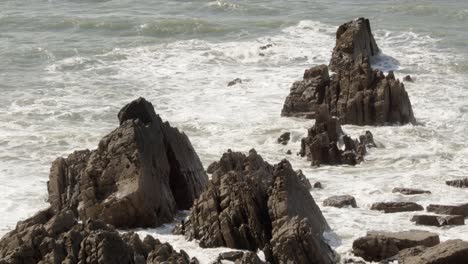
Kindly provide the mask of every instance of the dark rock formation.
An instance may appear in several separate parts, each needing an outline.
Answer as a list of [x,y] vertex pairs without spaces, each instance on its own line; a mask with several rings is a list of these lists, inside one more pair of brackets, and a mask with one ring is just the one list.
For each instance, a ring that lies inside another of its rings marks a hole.
[[288,155],[292,155],[292,151],[290,150],[289,150],[285,153]]
[[287,145],[290,139],[290,132],[286,132],[282,134],[277,140],[278,143],[283,145]]
[[340,208],[346,207],[350,207],[357,208],[357,206],[356,201],[354,197],[350,195],[341,195],[339,196],[333,196],[328,198],[323,201],[323,205],[326,206],[330,206]]
[[313,186],[313,188],[320,189],[322,189],[323,188],[321,182],[315,182]]
[[399,264],[462,264],[467,263],[468,257],[468,242],[460,240],[449,240],[434,246],[426,248],[424,247],[412,248],[412,250],[407,250],[400,252],[398,259]]
[[[330,116],[326,107],[322,106],[319,111],[320,112],[313,127],[309,129],[307,137],[301,140],[301,147],[300,154],[302,157],[306,156],[308,160],[312,161],[312,166],[319,166],[323,164],[337,165],[342,164],[355,165],[363,160],[366,153],[366,143],[351,139],[349,136],[345,135],[338,120]],[[341,140],[343,141],[345,148],[344,150],[340,149],[339,144]]]
[[382,125],[416,123],[409,98],[403,83],[395,78],[392,71],[386,77],[381,71],[372,69],[369,62],[370,58],[379,51],[371,34],[368,20],[359,19],[343,25],[337,30],[337,43],[332,56],[329,68],[337,73],[329,77],[327,65],[319,65],[305,71],[303,80],[295,82],[292,86],[289,94],[285,101],[281,115],[311,118],[316,118],[319,106],[324,105],[328,108],[331,115],[338,117],[342,124],[367,125]]
[[359,238],[353,242],[353,253],[357,256],[361,257],[367,261],[373,261],[377,262],[389,258],[398,254],[400,250],[401,250],[418,246],[426,246],[428,247],[436,245],[440,243],[438,234],[425,231],[411,230],[412,231],[394,232],[368,232],[366,236]]
[[332,54],[332,57],[330,63],[330,69],[335,72],[337,72],[348,69],[353,66],[355,60],[359,57],[366,57],[371,58],[379,53],[379,49],[374,39],[371,29],[369,19],[359,18],[344,24],[339,27],[336,33],[336,44]]
[[418,225],[436,226],[441,227],[439,226],[454,225],[464,225],[464,216],[458,215],[416,215],[411,218],[411,221],[416,223]]
[[392,190],[392,193],[400,193],[404,195],[409,195],[426,194],[431,194],[431,192],[426,190],[417,189],[409,188],[403,188],[397,187]]
[[454,215],[460,215],[466,217],[468,217],[468,204],[454,205],[440,205],[431,204],[425,208],[428,212],[432,212],[437,214]]
[[238,152],[229,151],[222,156],[214,173],[207,189],[195,202],[188,220],[176,229],[175,233],[184,234],[187,238],[199,240],[202,247],[227,247],[255,251],[259,249],[263,249],[269,262],[275,264],[285,260],[298,261],[297,263],[333,263],[335,254],[324,241],[321,234],[329,228],[324,218],[305,185],[286,159],[273,167],[263,160],[255,151],[251,150],[248,156]]
[[118,114],[120,126],[100,141],[98,149],[91,151],[76,151],[67,158],[59,158],[53,162],[48,182],[49,200],[54,211],[69,209],[76,213],[80,219],[98,219],[118,227],[144,227],[157,226],[173,220],[177,209],[189,209],[205,187],[208,180],[202,165],[187,136],[165,122],[155,113],[152,105],[143,98],[139,98],[124,107]]
[[229,82],[228,83],[227,85],[228,87],[233,86],[237,84],[241,84],[242,82],[243,81],[239,78],[237,78]]
[[18,223],[16,229],[5,235],[0,241],[0,263],[22,263],[26,264],[43,263],[121,263],[135,264],[152,263],[160,263],[167,261],[174,263],[191,263],[188,255],[182,251],[178,254],[168,243],[161,243],[148,235],[142,242],[136,233],[128,233],[121,235],[111,226],[99,220],[89,220],[84,223],[78,223],[73,212],[69,210],[61,211],[54,214],[53,210],[49,208],[24,221]]
[[296,170],[297,177],[298,175],[299,180],[304,187],[308,190],[310,191],[312,188],[312,186],[310,182],[307,178],[303,173],[302,170],[298,170],[297,172]]
[[408,82],[414,82],[413,78],[409,75],[406,75],[403,79],[403,81]]
[[210,174],[214,173],[217,169],[219,165],[218,162],[214,161],[216,162],[213,162],[207,167],[206,172]]
[[459,188],[468,188],[468,178],[464,178],[464,179],[453,180],[447,181],[446,182],[447,185]]
[[376,203],[372,204],[371,209],[372,210],[384,211],[384,213],[393,213],[402,212],[417,211],[421,211],[425,209],[420,205],[413,202],[378,202],[380,203]]

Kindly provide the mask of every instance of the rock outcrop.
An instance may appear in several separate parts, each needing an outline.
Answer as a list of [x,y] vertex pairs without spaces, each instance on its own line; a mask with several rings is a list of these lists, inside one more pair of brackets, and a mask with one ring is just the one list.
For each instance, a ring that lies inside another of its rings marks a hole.
[[446,184],[453,187],[462,188],[468,188],[468,178],[463,178],[465,179],[461,179],[446,181]]
[[434,246],[430,247],[419,247],[406,250],[399,253],[398,259],[398,263],[403,264],[460,264],[467,263],[468,257],[468,242],[460,240],[449,240]]
[[[362,138],[363,141],[354,140],[345,134],[342,129],[338,119],[330,116],[326,107],[322,106],[319,110],[319,114],[316,119],[314,126],[308,130],[308,135],[301,140],[301,147],[300,154],[302,157],[306,156],[309,161],[311,161],[313,166],[319,166],[323,164],[335,165],[342,164],[355,165],[363,161],[366,152],[367,138],[372,138],[372,134],[368,131],[366,132],[367,136]],[[343,142],[344,150],[341,147],[340,142]]]
[[323,201],[323,205],[326,206],[330,206],[339,208],[348,207],[357,208],[357,204],[355,199],[353,196],[349,195],[342,195],[338,196],[333,196],[328,198]]
[[96,150],[77,151],[65,158],[59,158],[53,162],[48,182],[49,200],[54,211],[69,209],[76,213],[80,219],[99,219],[116,227],[153,227],[172,221],[178,209],[182,210],[189,209],[207,184],[208,180],[201,163],[187,136],[165,122],[156,114],[152,105],[143,98],[139,98],[124,107],[118,114],[120,126],[102,139]]
[[336,33],[336,44],[333,50],[332,57],[330,63],[330,69],[335,72],[337,72],[348,69],[352,66],[358,57],[366,57],[371,58],[379,53],[379,49],[373,36],[369,19],[359,18],[358,19],[345,23],[339,27]]
[[18,223],[16,229],[5,235],[0,241],[0,263],[22,263],[26,264],[67,263],[126,263],[130,264],[161,263],[167,261],[173,263],[191,263],[188,255],[184,252],[177,252],[168,244],[147,236],[142,242],[137,234],[129,232],[121,235],[111,226],[99,220],[89,220],[79,224],[72,210],[66,210],[55,213],[51,208],[49,208],[24,221]]
[[175,229],[175,233],[184,234],[187,238],[199,240],[202,247],[227,247],[255,251],[259,249],[264,250],[267,260],[271,263],[285,263],[289,261],[296,263],[334,263],[335,254],[323,240],[322,235],[329,228],[319,208],[315,203],[307,188],[293,169],[288,161],[284,160],[273,167],[261,158],[255,150],[251,150],[247,156],[241,153],[229,151],[223,155],[214,172],[208,188],[195,202],[190,215],[188,219]]
[[363,18],[342,25],[337,32],[337,41],[330,64],[330,70],[337,72],[330,77],[327,65],[319,65],[305,71],[303,80],[295,82],[292,86],[289,94],[285,101],[281,114],[285,116],[292,116],[316,119],[319,106],[324,105],[328,108],[331,115],[338,117],[342,124],[367,125],[383,125],[416,123],[411,104],[403,83],[396,79],[392,71],[386,77],[382,71],[371,69],[370,58],[379,52],[370,30],[369,21]]
[[412,211],[421,211],[425,209],[420,205],[413,202],[379,202],[377,203],[372,204],[371,209],[371,210],[375,210],[382,211],[385,213],[409,212]]
[[367,261],[373,261],[377,262],[394,256],[398,254],[400,250],[401,250],[418,246],[425,246],[430,247],[440,243],[439,237],[437,234],[425,231],[413,230],[408,231],[398,232],[368,232],[366,236],[359,238],[353,242],[353,253],[357,256],[361,257]]

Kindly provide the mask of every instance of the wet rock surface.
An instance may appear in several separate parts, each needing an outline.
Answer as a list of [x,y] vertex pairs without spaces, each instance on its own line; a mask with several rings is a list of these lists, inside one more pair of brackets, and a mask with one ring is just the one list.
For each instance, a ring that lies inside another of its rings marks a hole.
[[418,246],[425,246],[430,247],[440,243],[439,237],[437,234],[425,231],[415,230],[409,230],[411,231],[395,232],[380,232],[376,231],[368,232],[366,236],[359,238],[353,242],[353,253],[357,256],[361,257],[367,261],[375,261],[377,262],[394,256],[398,254],[400,250],[401,250]]
[[[308,135],[301,140],[301,146],[300,155],[311,161],[313,166],[319,166],[323,164],[334,165],[344,164],[355,165],[362,162],[367,151],[366,146],[367,141],[360,141],[352,139],[344,133],[338,119],[330,116],[327,108],[322,106],[319,111],[319,115],[316,120],[314,126],[308,130]],[[344,145],[344,150],[340,148],[340,141],[342,141]],[[368,136],[365,138],[372,138],[372,134],[368,131]]]
[[326,206],[330,206],[340,208],[346,207],[350,207],[357,208],[357,206],[356,201],[354,197],[350,195],[341,195],[339,196],[333,196],[328,198],[323,201],[323,205]]
[[54,214],[53,210],[49,208],[24,221],[18,223],[16,229],[5,235],[0,241],[0,263],[44,263],[136,263],[161,263],[167,261],[174,263],[190,263],[190,258],[184,251],[177,252],[168,244],[147,236],[143,241],[134,233],[119,234],[113,227],[99,220],[89,220],[84,223],[79,223],[71,210],[65,210]]
[[290,132],[286,132],[282,134],[277,140],[278,143],[283,145],[287,145],[290,139],[290,134],[291,136]]
[[78,151],[65,158],[59,158],[53,162],[48,183],[49,201],[55,211],[69,209],[77,213],[81,219],[100,219],[117,227],[153,227],[172,221],[177,210],[185,210],[190,208],[193,202],[207,185],[208,180],[202,165],[187,136],[165,122],[155,113],[152,105],[143,98],[139,98],[124,107],[118,114],[120,126],[100,141],[98,149],[91,151]]
[[431,192],[427,190],[418,189],[408,188],[397,187],[392,190],[392,193],[400,193],[404,195],[409,195],[426,194],[431,194]]
[[399,254],[398,259],[399,263],[404,264],[460,264],[467,263],[468,257],[468,242],[460,240],[449,240],[434,246],[430,247],[425,247],[413,248],[409,250],[404,251]]
[[342,124],[367,125],[383,125],[416,123],[411,104],[403,83],[396,79],[392,71],[386,77],[383,72],[371,68],[370,59],[378,53],[378,48],[373,38],[368,20],[360,18],[340,26],[337,32],[337,42],[330,63],[330,69],[337,73],[329,76],[327,65],[319,65],[305,71],[303,80],[295,82],[292,86],[284,104],[281,115],[309,118],[313,119],[317,117],[318,110],[321,105],[325,105],[332,116],[337,116]]
[[463,225],[465,224],[464,220],[464,216],[456,215],[416,215],[411,218],[411,221],[418,225],[435,226],[439,227],[443,226],[454,225]]
[[453,180],[447,181],[446,182],[447,185],[459,188],[468,188],[468,178],[464,178],[464,179]]
[[372,204],[371,209],[371,210],[375,210],[382,211],[385,213],[410,212],[408,211],[421,211],[425,209],[420,205],[413,202],[379,202],[377,203]]
[[428,212],[432,212],[437,214],[454,215],[460,215],[466,217],[468,217],[468,204],[454,205],[442,205],[431,204],[425,208]]
[[[284,263],[288,260],[298,263],[333,263],[335,254],[323,240],[322,235],[329,228],[321,212],[297,172],[293,170],[290,163],[285,160],[274,166],[267,164],[255,150],[251,150],[247,156],[242,153],[229,151],[223,155],[219,162],[217,170],[214,172],[208,188],[195,202],[188,220],[178,227],[174,232],[185,235],[189,239],[198,239],[202,247],[227,247],[255,251],[259,249],[264,250],[267,260],[271,263]],[[310,262],[311,260],[320,262]]]

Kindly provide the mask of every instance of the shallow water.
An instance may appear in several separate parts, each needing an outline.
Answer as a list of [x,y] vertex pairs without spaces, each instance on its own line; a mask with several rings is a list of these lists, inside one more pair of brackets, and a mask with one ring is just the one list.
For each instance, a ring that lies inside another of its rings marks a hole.
[[[468,191],[447,186],[444,181],[468,176],[468,89],[466,85],[468,78],[468,2],[452,1],[299,1],[113,1],[5,0],[0,2],[0,174],[0,234],[13,228],[18,220],[23,219],[46,206],[46,183],[51,162],[58,156],[64,156],[76,149],[95,148],[100,138],[118,125],[116,114],[123,105],[139,96],[145,97],[152,102],[161,116],[187,133],[206,167],[229,148],[244,152],[254,147],[270,164],[289,158],[296,169],[302,169],[311,181],[321,181],[325,189],[311,192],[318,204],[331,195],[350,194],[356,197],[359,209],[322,208],[325,217],[340,239],[332,243],[341,254],[348,254],[353,240],[369,230],[399,230],[416,228],[410,221],[411,213],[383,214],[369,210],[371,203],[379,201],[413,201],[423,204],[468,202]],[[371,127],[344,126],[345,131],[355,136],[372,129],[373,137],[385,147],[371,150],[365,162],[355,167],[344,166],[312,168],[304,158],[284,155],[288,149],[298,152],[301,139],[314,121],[279,117],[282,105],[293,81],[301,78],[304,69],[317,64],[328,63],[335,40],[334,35],[338,25],[358,16],[370,17],[377,42],[384,54],[373,65],[386,71],[393,70],[399,78],[409,74],[417,80],[406,85],[419,126]],[[195,244],[167,234],[166,227],[141,232],[150,232],[190,253],[200,251]],[[457,238],[468,239],[468,226],[447,228],[416,227],[440,233],[442,239]],[[392,188],[401,186],[429,189],[433,194],[407,197],[391,193]],[[287,146],[276,144],[276,138],[284,131],[292,131],[292,142]],[[201,260],[207,263],[219,251],[202,251]],[[243,84],[227,87],[227,82],[240,77]],[[273,47],[263,51],[258,47],[272,43]]]

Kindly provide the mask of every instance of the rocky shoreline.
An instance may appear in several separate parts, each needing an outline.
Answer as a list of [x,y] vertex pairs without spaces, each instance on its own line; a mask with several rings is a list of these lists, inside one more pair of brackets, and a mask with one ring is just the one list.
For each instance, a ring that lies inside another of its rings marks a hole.
[[[309,264],[360,263],[364,260],[385,263],[396,261],[407,264],[462,264],[468,262],[468,242],[460,240],[441,241],[438,234],[420,230],[403,230],[399,232],[368,231],[367,235],[354,240],[352,251],[356,258],[346,259],[340,257],[328,243],[325,234],[333,232],[311,194],[312,185],[300,170],[296,171],[286,158],[273,165],[267,162],[253,149],[246,154],[229,150],[205,169],[188,137],[156,114],[152,104],[142,97],[123,107],[118,114],[119,126],[100,141],[96,149],[75,151],[66,158],[58,158],[52,162],[47,187],[50,207],[17,224],[16,228],[0,239],[0,263],[200,263],[182,250],[177,251],[170,245],[148,236],[142,239],[135,232],[118,232],[123,229],[156,227],[173,222],[178,210],[190,210],[189,216],[175,227],[173,233],[195,241],[203,248],[223,247],[232,248],[232,252],[222,253],[213,263],[277,264],[288,263]],[[360,18],[339,26],[336,34],[337,40],[329,65],[319,65],[305,71],[303,80],[294,83],[283,107],[282,116],[315,119],[315,124],[301,141],[300,156],[305,157],[313,166],[332,165],[356,165],[364,160],[368,148],[377,147],[371,132],[367,131],[357,139],[352,139],[341,129],[341,124],[366,125],[383,125],[416,124],[411,104],[403,83],[396,79],[391,71],[387,75],[371,68],[370,60],[380,51],[373,37],[369,20]],[[410,220],[416,225],[443,226],[463,225],[468,213],[468,204],[445,205],[432,204],[425,208],[416,203],[396,201],[375,202],[369,209],[388,213],[428,211],[426,214],[415,213]],[[358,208],[359,202],[351,195],[334,195],[324,201],[323,206]],[[431,195],[431,191],[408,188],[396,188],[391,192],[403,195]],[[466,180],[447,181],[447,185],[462,188],[466,187]],[[290,139],[290,133],[284,133],[277,141],[285,146]],[[322,188],[319,182],[314,184],[314,188]],[[256,254],[263,251],[264,258]]]

